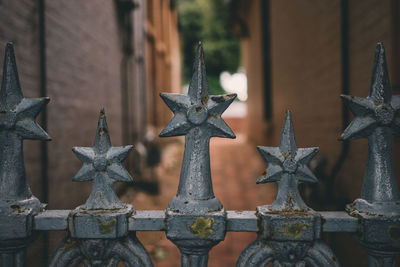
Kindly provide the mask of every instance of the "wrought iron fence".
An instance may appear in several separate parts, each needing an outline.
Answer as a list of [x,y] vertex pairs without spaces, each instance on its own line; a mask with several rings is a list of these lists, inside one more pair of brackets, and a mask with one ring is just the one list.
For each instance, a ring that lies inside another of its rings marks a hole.
[[194,72],[187,95],[175,94],[161,94],[162,98],[175,115],[161,133],[161,137],[185,135],[185,149],[178,191],[165,210],[136,210],[130,205],[121,203],[113,190],[114,181],[132,181],[131,177],[121,164],[131,150],[132,146],[112,147],[104,111],[101,110],[93,147],[74,147],[73,151],[83,164],[72,181],[93,181],[93,189],[86,203],[73,210],[47,210],[30,191],[25,175],[22,143],[23,139],[51,140],[46,132],[35,122],[35,118],[48,102],[49,98],[24,98],[20,87],[12,43],[6,46],[0,102],[0,250],[3,266],[26,266],[26,249],[35,231],[67,230],[67,236],[51,258],[50,267],[82,264],[86,266],[116,266],[121,261],[127,266],[153,266],[150,257],[135,235],[136,231],[165,231],[168,238],[180,249],[182,266],[207,266],[209,249],[224,240],[227,231],[240,232],[257,232],[259,237],[239,255],[237,266],[264,266],[270,262],[275,266],[340,266],[340,261],[321,239],[321,232],[351,232],[368,253],[368,266],[395,266],[395,257],[400,251],[400,196],[394,172],[392,153],[392,137],[400,134],[400,96],[392,96],[389,81],[383,44],[377,44],[370,92],[368,97],[364,98],[342,95],[343,100],[349,105],[355,117],[339,139],[368,138],[369,145],[367,166],[360,198],[347,206],[346,211],[316,212],[304,203],[298,191],[298,183],[318,181],[307,166],[319,148],[297,148],[290,111],[287,111],[279,147],[257,147],[268,168],[256,183],[278,182],[278,191],[275,201],[270,205],[260,206],[254,211],[227,211],[214,195],[210,173],[209,142],[211,137],[235,138],[234,134],[221,117],[237,95],[209,96],[201,43],[198,48],[194,66]]

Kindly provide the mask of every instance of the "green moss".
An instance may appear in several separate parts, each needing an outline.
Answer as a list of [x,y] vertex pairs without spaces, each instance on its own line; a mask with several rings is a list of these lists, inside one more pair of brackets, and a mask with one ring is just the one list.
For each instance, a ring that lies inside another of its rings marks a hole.
[[212,225],[213,225],[215,221],[214,218],[210,218],[200,217],[196,219],[192,225],[191,224],[190,230],[192,234],[201,238],[206,238],[212,234],[213,232]]
[[301,223],[296,221],[289,225],[289,223],[287,222],[283,224],[284,229],[277,229],[277,232],[284,235],[297,239],[301,237],[303,233],[309,226],[309,224],[303,223]]
[[99,218],[96,218],[96,219],[98,223],[99,230],[101,234],[108,234],[112,233],[113,230],[115,225],[116,225],[117,220],[114,218],[111,219],[107,221],[103,221]]

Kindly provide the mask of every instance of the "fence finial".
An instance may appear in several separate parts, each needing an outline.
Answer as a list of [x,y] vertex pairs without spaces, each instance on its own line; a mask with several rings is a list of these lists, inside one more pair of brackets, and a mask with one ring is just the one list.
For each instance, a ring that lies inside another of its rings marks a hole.
[[356,200],[353,207],[359,211],[382,214],[400,214],[400,206],[393,203],[400,201],[400,196],[393,166],[392,147],[392,141],[393,135],[400,135],[400,116],[398,111],[400,110],[400,95],[392,95],[390,87],[384,48],[382,44],[378,43],[376,49],[370,92],[368,97],[364,98],[342,95],[343,100],[346,102],[355,116],[354,120],[350,124],[339,139],[344,140],[359,138],[368,138],[368,160],[362,188],[361,199]]
[[125,205],[121,203],[118,197],[116,196],[113,185],[115,181],[119,181],[128,182],[132,181],[132,177],[121,164],[123,160],[125,160],[132,148],[131,145],[119,147],[112,147],[108,130],[104,109],[101,109],[100,113],[96,135],[93,147],[74,147],[73,151],[83,164],[82,168],[78,172],[73,179],[73,181],[89,181],[93,180],[94,182],[92,191],[87,201],[82,207],[85,209],[118,209],[125,208]]
[[208,251],[225,237],[226,212],[221,203],[214,195],[211,177],[209,147],[210,137],[220,137],[235,138],[233,132],[220,116],[234,100],[236,94],[213,96],[209,95],[208,86],[204,61],[202,44],[199,43],[194,64],[194,71],[187,95],[177,94],[160,94],[163,100],[173,112],[174,116],[161,133],[160,137],[185,135],[185,148],[177,194],[170,202],[166,211],[167,237],[178,246],[182,254],[181,266],[207,266]]
[[279,147],[268,147],[258,146],[258,150],[263,158],[268,164],[266,171],[263,176],[258,179],[257,183],[278,182],[278,190],[276,198],[272,205],[268,207],[271,210],[283,211],[306,210],[310,210],[299,195],[298,186],[299,181],[310,182],[317,182],[317,179],[308,167],[311,160],[320,149],[316,147],[308,148],[297,148],[295,138],[290,111],[288,109],[281,135],[280,143]]
[[[49,98],[45,97],[41,98],[24,98],[21,90],[14,53],[13,44],[8,42],[5,50],[5,54],[2,83],[0,93],[0,200],[23,200],[32,198],[32,194],[26,181],[23,154],[23,139],[42,140],[50,140],[48,134],[34,121],[38,114],[45,106],[49,102]],[[38,208],[39,202],[36,198],[34,205]]]
[[[209,147],[209,139],[212,137],[222,137],[235,138],[233,132],[220,116],[225,111],[235,98],[236,94],[213,96],[209,96],[208,86],[203,55],[203,49],[201,44],[199,44],[196,55],[194,66],[194,73],[189,88],[188,95],[165,93],[160,95],[169,108],[174,112],[174,116],[169,123],[159,135],[162,137],[186,135],[186,141],[179,186],[177,195],[170,203],[169,208],[176,210],[189,210],[193,208],[207,210],[218,210],[222,208],[220,202],[214,196],[211,180],[210,170]],[[199,204],[200,201],[205,205]]]

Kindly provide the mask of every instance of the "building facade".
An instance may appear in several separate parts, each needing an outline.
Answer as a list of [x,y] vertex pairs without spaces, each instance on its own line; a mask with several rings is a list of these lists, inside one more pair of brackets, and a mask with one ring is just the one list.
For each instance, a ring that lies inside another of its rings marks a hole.
[[[314,206],[335,209],[343,209],[345,204],[359,196],[367,155],[366,139],[348,143],[338,141],[339,136],[352,119],[352,114],[343,105],[339,95],[346,94],[363,97],[368,95],[370,86],[375,47],[378,42],[383,42],[385,47],[393,93],[399,95],[399,55],[400,51],[399,36],[399,1],[392,0],[378,1],[374,0],[360,1],[345,0],[327,1],[303,1],[251,0],[249,1],[231,1],[235,24],[234,28],[242,38],[242,62],[248,77],[248,103],[247,134],[250,141],[258,145],[272,145],[279,142],[280,128],[286,108],[292,111],[296,130],[297,144],[320,147],[319,158],[316,162],[316,172],[322,186],[316,188],[317,195],[309,199],[314,202]],[[350,239],[350,235],[327,236],[340,259],[348,259],[344,266],[362,266],[366,264],[360,261],[363,252]],[[394,140],[395,163],[399,163],[399,141]],[[343,243],[355,245],[351,246],[338,245]],[[400,170],[397,167],[398,179]]]
[[[104,106],[114,146],[132,144],[137,148],[135,154],[130,156],[127,164],[131,173],[136,173],[137,179],[145,179],[145,171],[148,167],[146,159],[149,130],[155,131],[164,125],[167,118],[163,118],[167,113],[159,109],[159,100],[153,97],[159,91],[180,90],[180,65],[177,15],[172,1],[133,1],[129,0],[71,1],[19,1],[5,0],[0,2],[0,43],[4,47],[9,40],[14,44],[22,89],[26,97],[48,96],[51,100],[44,115],[38,119],[52,138],[51,145],[38,142],[25,142],[26,168],[27,176],[33,192],[42,202],[51,203],[49,208],[68,209],[83,204],[91,190],[91,183],[76,185],[70,181],[80,166],[80,161],[76,159],[71,150],[72,146],[91,146],[100,109]],[[37,262],[28,266],[45,266],[46,255],[52,252],[62,236],[56,234],[49,237],[39,238],[36,245],[29,249],[30,255],[38,255],[41,250],[44,254],[43,258],[36,256]]]

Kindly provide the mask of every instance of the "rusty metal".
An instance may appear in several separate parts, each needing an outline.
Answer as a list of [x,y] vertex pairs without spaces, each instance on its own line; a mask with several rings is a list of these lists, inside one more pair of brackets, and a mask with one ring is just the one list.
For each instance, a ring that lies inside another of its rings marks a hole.
[[150,257],[138,240],[134,231],[128,232],[129,217],[134,213],[133,206],[121,203],[114,191],[114,181],[129,182],[133,179],[121,164],[127,157],[133,146],[112,147],[104,110],[103,108],[100,112],[97,130],[93,147],[74,147],[73,151],[82,162],[83,166],[74,177],[72,181],[93,181],[93,189],[86,203],[68,213],[68,236],[59,247],[51,259],[50,266],[67,266],[80,263],[90,266],[116,266],[119,262],[123,262],[128,266],[153,266]]
[[342,96],[356,117],[342,135],[341,139],[368,138],[369,146],[367,166],[360,198],[348,205],[346,211],[316,212],[306,205],[299,194],[298,183],[318,181],[307,166],[319,148],[297,148],[290,112],[286,114],[279,147],[258,147],[260,154],[268,164],[265,172],[257,183],[278,182],[278,191],[275,201],[270,205],[259,206],[255,211],[226,211],[213,192],[210,169],[209,142],[211,137],[236,137],[220,116],[234,99],[236,95],[214,96],[209,95],[201,43],[198,48],[188,95],[174,94],[160,94],[175,115],[160,135],[169,136],[185,135],[185,149],[178,191],[165,210],[136,210],[130,205],[121,203],[114,191],[113,185],[115,181],[129,182],[133,179],[121,164],[131,150],[132,146],[112,147],[108,131],[104,110],[101,111],[93,147],[74,147],[73,151],[83,164],[72,181],[93,181],[93,188],[87,202],[73,210],[45,210],[43,205],[31,193],[25,177],[22,144],[23,139],[50,140],[49,136],[35,123],[35,118],[49,100],[45,98],[24,99],[19,83],[12,44],[8,44],[6,48],[2,86],[0,92],[0,248],[2,266],[26,266],[26,245],[34,238],[33,231],[66,231],[67,235],[51,259],[50,266],[67,266],[82,263],[86,266],[117,266],[119,261],[128,266],[153,266],[149,255],[136,237],[136,231],[165,231],[168,238],[178,246],[182,255],[182,266],[207,266],[209,249],[223,240],[227,231],[240,232],[258,232],[258,238],[244,250],[237,261],[237,266],[264,266],[269,262],[277,266],[339,266],[339,261],[329,247],[321,241],[321,232],[346,232],[354,234],[368,254],[368,266],[395,266],[394,257],[400,253],[400,195],[394,174],[392,154],[392,138],[400,133],[400,96],[392,96],[383,45],[377,44],[370,95],[366,98]]
[[342,97],[356,117],[345,130],[341,137],[342,140],[361,138],[368,138],[368,159],[361,192],[361,198],[355,200],[352,204],[347,206],[347,212],[359,219],[360,227],[358,238],[361,245],[365,247],[368,254],[368,266],[394,266],[395,256],[400,254],[400,240],[399,236],[400,228],[400,195],[394,169],[392,150],[392,136],[400,136],[400,95],[392,95],[390,85],[385,53],[383,44],[378,43],[376,49],[369,96],[365,98],[343,95]]
[[261,206],[257,207],[256,215],[259,221],[259,231],[257,240],[250,244],[241,254],[236,266],[264,266],[271,262],[276,266],[303,266],[307,265],[318,266],[339,266],[338,260],[329,247],[321,241],[322,224],[321,215],[307,206],[302,199],[298,190],[298,183],[303,182],[314,182],[318,180],[307,166],[318,151],[318,147],[308,148],[297,148],[291,116],[287,110],[279,147],[258,147],[260,154],[268,164],[266,171],[256,183],[278,182],[278,189],[275,201],[270,205]]
[[43,209],[40,201],[32,194],[26,180],[23,153],[23,139],[40,140],[50,140],[48,134],[34,121],[38,114],[45,106],[49,102],[49,98],[24,98],[21,90],[14,53],[13,44],[9,42],[6,46],[2,81],[0,93],[0,215],[0,250],[3,266],[25,266],[26,247],[32,234],[32,224],[33,216]]
[[182,256],[181,262],[182,266],[207,266],[208,254],[210,249],[225,238],[226,228],[226,212],[219,200],[214,196],[211,178],[209,148],[209,141],[211,137],[220,137],[235,138],[234,134],[220,116],[225,111],[235,98],[237,94],[214,96],[209,94],[207,79],[204,61],[202,43],[198,47],[194,64],[194,71],[187,95],[162,93],[161,96],[170,109],[174,112],[174,116],[169,123],[159,135],[163,137],[185,135],[185,149],[177,195],[169,203],[166,212],[166,237],[177,245],[181,252]]
[[310,148],[297,148],[295,140],[294,131],[292,123],[290,111],[287,111],[284,125],[282,131],[279,147],[268,147],[258,146],[259,151],[264,160],[268,163],[268,167],[262,177],[258,179],[257,183],[278,182],[278,191],[276,199],[268,209],[272,211],[308,211],[310,209],[303,201],[298,190],[298,182],[317,182],[317,179],[308,167],[311,160],[320,149],[316,147]]

